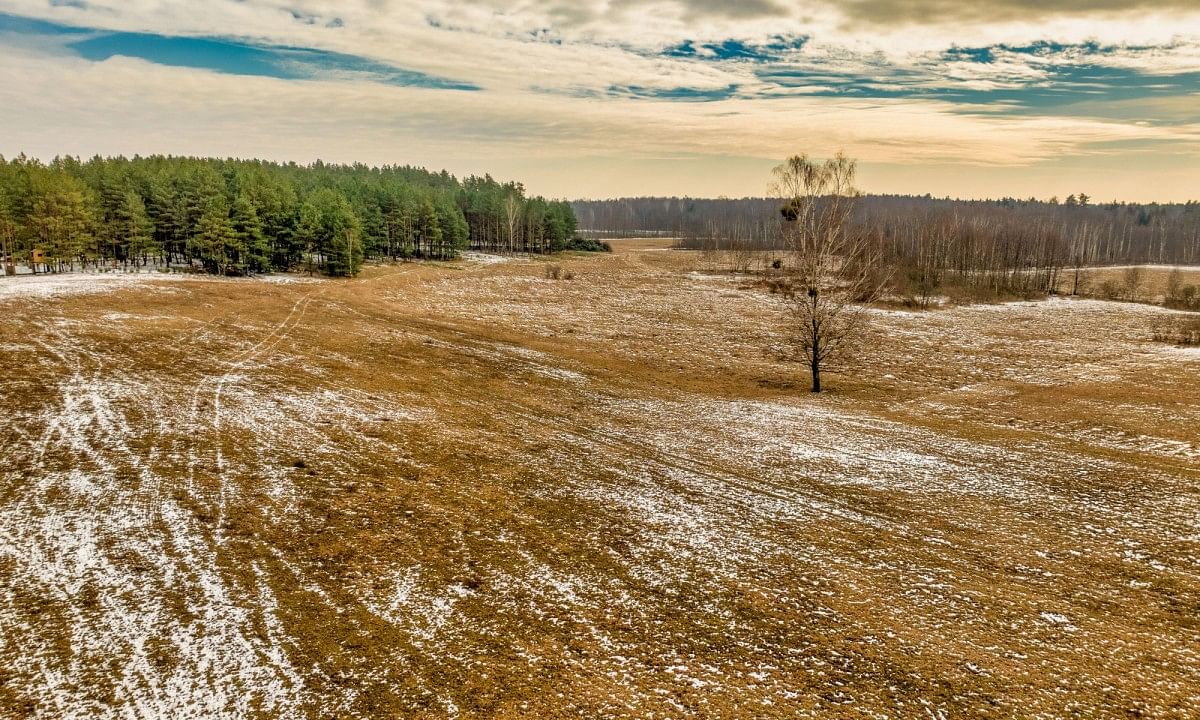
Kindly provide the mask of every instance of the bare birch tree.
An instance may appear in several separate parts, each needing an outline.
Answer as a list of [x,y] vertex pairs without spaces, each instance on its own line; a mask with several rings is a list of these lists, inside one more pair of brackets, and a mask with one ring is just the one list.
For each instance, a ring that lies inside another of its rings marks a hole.
[[853,232],[849,219],[859,192],[853,186],[857,163],[840,153],[836,157],[822,162],[812,160],[806,155],[794,156],[775,169],[775,190],[782,202],[784,244],[792,254],[793,287],[789,297],[793,313],[797,344],[810,369],[813,393],[821,393],[821,371],[824,364],[846,349],[864,327],[867,313],[864,304],[876,299],[881,286],[867,234]]
[[516,244],[515,240],[517,232],[517,227],[523,207],[521,199],[516,192],[510,192],[505,199],[504,206],[504,210],[508,236],[507,238],[508,244],[507,252],[511,253],[516,252]]

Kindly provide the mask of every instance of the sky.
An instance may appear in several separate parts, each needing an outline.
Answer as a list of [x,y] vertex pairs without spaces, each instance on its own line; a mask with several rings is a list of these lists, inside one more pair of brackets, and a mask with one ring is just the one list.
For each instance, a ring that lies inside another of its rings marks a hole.
[[824,157],[842,151],[859,161],[859,185],[863,191],[961,197],[1062,197],[1082,191],[1098,201],[1200,201],[1200,1],[1179,0],[432,0],[0,0],[0,155],[165,154],[412,165],[523,181],[532,192],[558,198],[600,198],[641,195],[740,196],[767,194],[771,168],[793,153]]

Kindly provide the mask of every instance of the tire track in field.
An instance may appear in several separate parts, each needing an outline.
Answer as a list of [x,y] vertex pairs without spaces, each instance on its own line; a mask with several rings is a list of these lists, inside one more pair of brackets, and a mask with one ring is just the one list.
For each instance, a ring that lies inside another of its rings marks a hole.
[[221,429],[222,421],[222,399],[226,387],[236,379],[238,372],[282,343],[300,323],[313,299],[324,292],[324,288],[307,293],[293,303],[286,317],[252,347],[225,361],[226,370],[218,375],[207,375],[198,380],[192,394],[189,414],[191,431],[187,437],[188,449],[188,480],[190,489],[196,494],[196,469],[199,462],[199,453],[196,447],[198,427],[203,423],[198,419],[201,396],[205,393],[206,386],[212,385],[211,410],[207,423],[214,435],[217,489],[217,509],[218,521],[223,519],[228,499]]

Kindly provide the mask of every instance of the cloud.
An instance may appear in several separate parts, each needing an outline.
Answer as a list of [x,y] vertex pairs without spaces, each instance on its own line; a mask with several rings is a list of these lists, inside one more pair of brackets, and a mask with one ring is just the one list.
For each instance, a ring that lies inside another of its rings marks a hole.
[[663,57],[707,60],[716,62],[735,61],[766,62],[771,61],[780,61],[801,50],[808,41],[808,37],[791,37],[779,35],[760,42],[756,42],[734,39],[712,42],[699,42],[688,40],[665,49],[661,53]]
[[[770,0],[740,0],[731,3],[726,0],[682,0],[676,4],[682,7],[682,17],[692,20],[715,18],[741,19],[771,17],[778,17],[786,12],[786,6]],[[624,4],[632,5],[661,4],[644,2],[644,0],[623,0],[613,4],[618,7]]]
[[[1195,103],[1200,94],[1200,37],[1180,33],[1200,11],[1139,12],[1137,3],[1115,4],[1100,15],[1060,13],[1039,21],[1009,11],[1023,3],[1001,0],[993,14],[982,2],[955,24],[936,16],[887,27],[858,18],[868,4],[638,0],[343,0],[121,0],[98,0],[54,6],[40,0],[0,0],[0,106],[6,109],[0,153],[164,152],[425,164],[466,173],[560,167],[558,180],[586,195],[587,173],[570,174],[571,163],[598,168],[667,166],[662,180],[683,178],[681,167],[716,167],[724,157],[744,171],[801,149],[820,155],[844,148],[872,166],[1031,168],[1071,158],[1121,155],[1144,164],[1200,154]],[[883,2],[874,18],[887,18],[898,3]],[[565,194],[554,187],[538,187],[546,195]]]
[[878,25],[897,24],[922,25],[969,22],[976,23],[992,23],[1019,20],[1025,21],[1054,16],[1088,17],[1099,18],[1163,12],[1172,10],[1195,11],[1196,7],[1194,0],[847,0],[841,4],[848,22],[866,22]]
[[705,88],[683,87],[654,88],[635,85],[613,86],[609,88],[608,94],[613,97],[643,98],[661,100],[712,102],[733,98],[737,93],[738,85],[731,85],[721,88]]
[[[1192,96],[1200,92],[1200,67],[1190,62],[1197,47],[1180,45],[1154,48],[1109,46],[1087,43],[1074,45],[1040,42],[1022,46],[954,47],[944,51],[894,60],[881,55],[857,56],[845,52],[796,58],[786,63],[767,63],[754,71],[764,85],[759,92],[764,98],[797,95],[834,96],[882,99],[920,98],[944,101],[962,106],[959,111],[1020,114],[1080,113],[1071,107],[1086,103],[1099,118],[1106,103]],[[1144,121],[1157,120],[1149,106]]]
[[[312,79],[334,77],[354,77],[388,84],[450,90],[480,90],[476,85],[394,66],[362,57],[323,50],[254,44],[224,39],[167,36],[142,33],[96,33],[87,38],[68,43],[67,47],[90,61],[103,61],[118,56],[136,58],[163,65],[205,69],[228,74],[262,76],[283,79]],[[4,27],[4,17],[0,15],[0,28]]]

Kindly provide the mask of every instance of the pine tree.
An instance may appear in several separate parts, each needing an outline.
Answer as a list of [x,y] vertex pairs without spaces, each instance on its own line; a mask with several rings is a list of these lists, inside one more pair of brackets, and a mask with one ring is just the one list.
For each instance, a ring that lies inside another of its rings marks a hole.
[[345,197],[329,188],[317,191],[310,197],[302,211],[301,233],[317,259],[317,263],[327,274],[335,276],[352,276],[358,273],[363,260],[363,249],[361,237],[361,225]]
[[26,226],[36,249],[42,252],[46,264],[60,271],[69,263],[73,267],[76,260],[82,258],[85,246],[92,238],[93,207],[87,194],[86,186],[76,178],[64,173],[38,169],[31,177],[31,204]]
[[235,262],[239,251],[239,239],[224,204],[220,202],[211,202],[202,212],[197,223],[196,231],[191,240],[192,254],[199,259],[208,271],[219,274],[227,274],[231,269],[231,249]]
[[270,261],[271,249],[264,235],[256,207],[247,195],[241,193],[235,201],[232,212],[232,223],[238,242],[239,249],[242,254],[239,265],[242,272],[266,272],[270,270]]
[[431,200],[426,198],[421,205],[418,223],[420,242],[424,244],[425,249],[422,254],[427,257],[435,256],[435,248],[440,248],[442,237],[441,227],[436,209]]
[[128,248],[128,258],[145,266],[150,255],[159,253],[161,249],[156,242],[153,223],[150,219],[141,196],[137,192],[127,191],[118,214],[120,229],[123,239],[123,244]]

